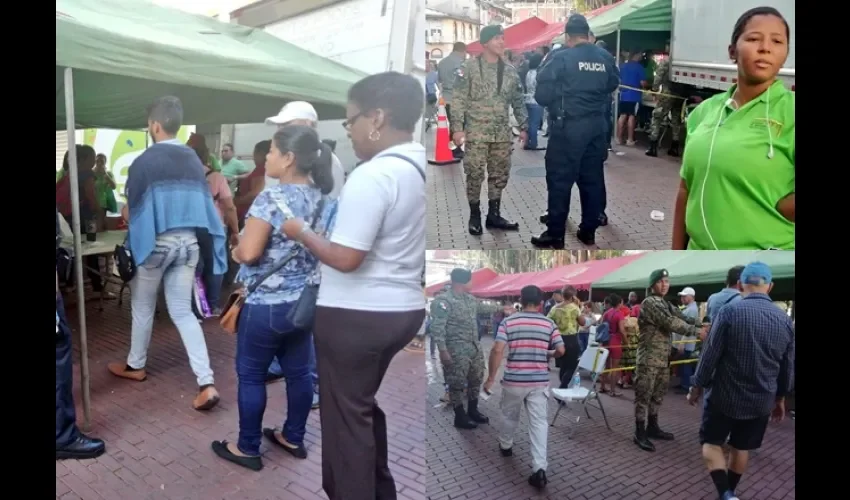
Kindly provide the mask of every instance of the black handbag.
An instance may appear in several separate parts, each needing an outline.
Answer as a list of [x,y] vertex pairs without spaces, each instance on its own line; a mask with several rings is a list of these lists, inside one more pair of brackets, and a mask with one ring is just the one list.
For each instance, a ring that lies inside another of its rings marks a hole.
[[[287,313],[287,319],[296,329],[303,330],[312,330],[315,317],[316,306],[319,288],[319,284],[306,284],[298,299]],[[311,230],[315,230],[317,223],[321,216],[325,202],[324,197],[319,200],[310,226]],[[301,247],[306,251],[308,249]]]
[[116,245],[114,252],[114,257],[118,273],[123,283],[128,283],[135,277],[137,269],[133,256],[127,245],[126,241],[122,244]]

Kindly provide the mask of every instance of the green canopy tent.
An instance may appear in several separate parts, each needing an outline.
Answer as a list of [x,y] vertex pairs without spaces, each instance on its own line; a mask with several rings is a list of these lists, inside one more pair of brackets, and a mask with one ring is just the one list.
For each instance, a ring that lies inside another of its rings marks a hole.
[[[77,128],[139,129],[147,126],[146,107],[157,97],[172,95],[179,97],[185,106],[184,122],[195,125],[258,122],[275,113],[289,100],[306,100],[312,102],[322,118],[343,117],[348,88],[365,74],[299,48],[259,30],[230,24],[137,0],[56,0],[56,130],[67,129],[68,137],[76,283],[84,283],[79,213],[78,175],[74,133]],[[82,286],[78,286],[81,362],[81,381],[85,429],[90,425],[90,387],[84,293]]]
[[591,288],[593,300],[601,300],[604,296],[614,293],[625,297],[631,290],[642,294],[648,286],[648,281],[651,271],[658,269],[667,269],[671,285],[669,294],[674,295],[687,286],[694,288],[697,294],[697,300],[703,301],[723,287],[729,269],[738,265],[743,265],[759,260],[770,266],[773,274],[774,287],[771,295],[774,300],[793,300],[795,284],[795,251],[674,251],[648,252],[640,258],[616,270],[593,283]]

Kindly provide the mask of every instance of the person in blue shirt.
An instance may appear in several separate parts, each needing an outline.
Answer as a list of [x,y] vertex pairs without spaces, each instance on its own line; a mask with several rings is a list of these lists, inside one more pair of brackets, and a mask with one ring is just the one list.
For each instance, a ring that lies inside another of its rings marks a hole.
[[574,13],[565,24],[566,49],[551,52],[549,58],[538,71],[535,98],[538,104],[548,108],[554,121],[545,157],[546,177],[548,192],[547,230],[530,241],[535,247],[563,249],[572,188],[577,183],[579,187],[582,215],[577,237],[585,245],[595,245],[595,233],[600,224],[604,195],[604,179],[603,166],[608,148],[606,116],[607,103],[620,81],[614,58],[606,51],[590,42],[588,22],[584,16]]
[[622,65],[620,72],[621,85],[618,108],[617,141],[620,145],[625,142],[627,146],[635,146],[634,138],[636,123],[636,118],[642,96],[638,89],[642,88],[646,71],[640,62],[642,56],[641,52],[635,50],[630,53],[629,61]]

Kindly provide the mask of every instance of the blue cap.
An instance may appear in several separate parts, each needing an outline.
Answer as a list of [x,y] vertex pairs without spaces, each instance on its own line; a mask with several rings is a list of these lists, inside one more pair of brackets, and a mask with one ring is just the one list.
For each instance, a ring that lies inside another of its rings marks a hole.
[[759,261],[755,261],[746,265],[740,276],[740,280],[742,284],[756,285],[769,284],[772,280],[772,273],[770,267],[766,264]]

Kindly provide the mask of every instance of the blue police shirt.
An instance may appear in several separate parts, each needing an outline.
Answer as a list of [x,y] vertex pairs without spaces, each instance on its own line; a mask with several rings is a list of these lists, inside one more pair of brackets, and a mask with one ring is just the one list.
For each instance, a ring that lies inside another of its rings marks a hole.
[[570,48],[552,52],[543,67],[538,70],[535,100],[541,105],[557,111],[566,120],[576,120],[604,116],[612,93],[620,85],[620,76],[613,57],[607,51],[590,43],[583,43]]
[[[641,83],[646,77],[646,70],[639,62],[631,61],[624,64],[620,69],[620,74],[622,85],[638,88],[641,88]],[[620,101],[633,103],[641,101],[641,92],[629,89],[621,89],[620,94]]]

